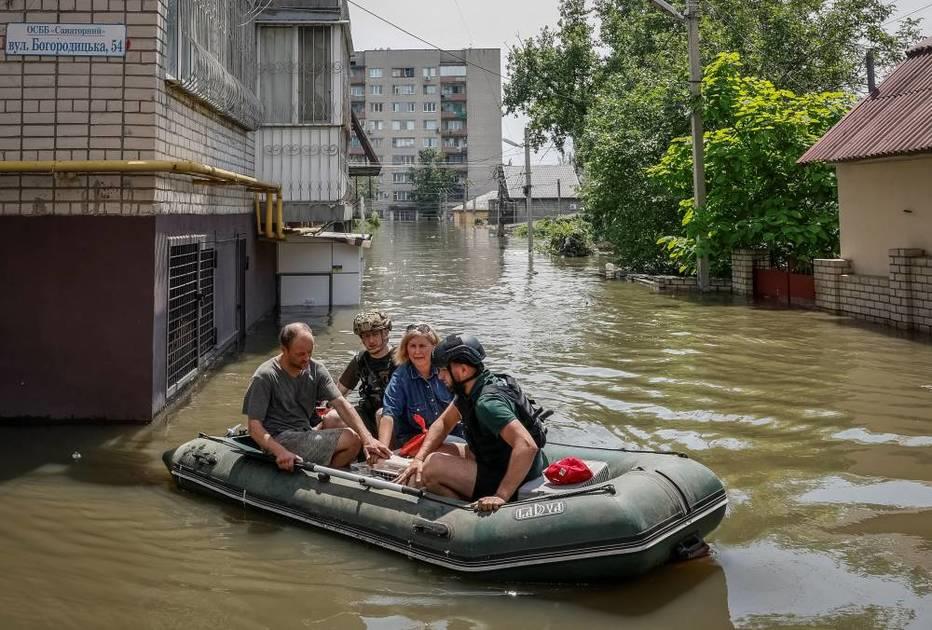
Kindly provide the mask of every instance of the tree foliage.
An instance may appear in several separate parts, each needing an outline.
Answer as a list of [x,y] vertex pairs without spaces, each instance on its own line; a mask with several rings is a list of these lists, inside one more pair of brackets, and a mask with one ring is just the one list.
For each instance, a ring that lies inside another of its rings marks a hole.
[[840,92],[798,94],[776,88],[771,82],[742,75],[742,62],[736,53],[720,54],[706,69],[703,84],[704,98],[706,175],[708,186],[706,206],[697,213],[692,198],[692,144],[690,136],[675,139],[659,163],[647,170],[657,184],[677,196],[683,215],[681,228],[660,239],[682,272],[693,267],[696,255],[708,254],[714,265],[727,266],[732,251],[737,248],[765,248],[789,262],[802,262],[837,252],[838,239],[836,188],[834,170],[827,165],[797,166],[797,158],[843,116],[851,104],[851,98]]
[[[655,243],[660,236],[673,234],[680,220],[677,196],[647,176],[646,168],[658,162],[673,139],[688,133],[690,101],[687,80],[686,28],[645,0],[596,0],[589,10],[581,0],[561,0],[561,19],[555,29],[546,28],[537,36],[525,40],[510,53],[504,103],[509,113],[524,111],[530,118],[531,142],[538,146],[551,139],[560,148],[567,137],[573,141],[577,165],[584,170],[583,203],[598,236],[614,242],[622,265],[644,269],[662,269],[667,260]],[[739,52],[747,73],[798,93],[862,90],[865,82],[864,55],[868,48],[875,49],[880,73],[903,57],[906,47],[918,39],[917,20],[902,20],[895,36],[881,28],[896,8],[889,0],[758,0],[750,4],[741,0],[704,0],[700,25],[702,58],[707,63],[723,52]],[[683,12],[685,2],[680,0],[674,3]]]
[[453,191],[457,180],[456,173],[445,165],[443,154],[433,149],[424,149],[418,152],[418,164],[407,171],[413,186],[413,199],[419,210],[424,214],[435,212],[444,198],[448,198]]

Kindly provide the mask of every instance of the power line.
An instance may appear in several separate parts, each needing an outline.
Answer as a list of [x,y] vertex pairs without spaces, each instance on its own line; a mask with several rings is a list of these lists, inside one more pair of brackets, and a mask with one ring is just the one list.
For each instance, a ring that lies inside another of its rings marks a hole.
[[[490,69],[444,49],[409,31],[395,23],[385,18],[362,6],[353,0],[347,0],[348,3],[381,21],[438,51],[447,54],[457,60],[481,70],[501,79],[507,79],[501,73]],[[574,105],[584,104],[574,98],[553,90],[552,94],[559,99]]]
[[350,4],[381,21],[398,30],[438,51],[446,53],[453,58],[463,62],[465,64],[470,65],[489,73],[499,78],[504,78],[499,72],[491,70],[479,64],[470,61],[438,46],[394,23],[352,0],[346,0]]
[[899,22],[915,14],[923,11],[931,7],[932,7],[932,3],[923,6],[897,18],[891,20],[880,25],[882,26],[886,26],[894,23]]

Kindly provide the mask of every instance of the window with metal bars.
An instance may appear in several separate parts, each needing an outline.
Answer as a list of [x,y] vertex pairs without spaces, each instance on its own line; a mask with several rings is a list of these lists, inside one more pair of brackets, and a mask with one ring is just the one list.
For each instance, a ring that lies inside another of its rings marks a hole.
[[203,238],[170,239],[168,262],[167,378],[167,393],[170,397],[175,390],[197,373],[201,358],[209,354],[216,345],[216,330],[214,326],[214,273],[216,261],[215,249],[204,246]]

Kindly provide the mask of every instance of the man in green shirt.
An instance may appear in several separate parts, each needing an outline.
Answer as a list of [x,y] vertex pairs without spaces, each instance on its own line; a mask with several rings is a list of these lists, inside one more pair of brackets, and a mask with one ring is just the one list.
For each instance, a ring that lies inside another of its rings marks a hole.
[[[447,368],[456,398],[430,428],[421,449],[397,480],[403,483],[412,480],[415,485],[422,485],[435,494],[473,500],[475,509],[485,512],[495,511],[515,497],[522,483],[540,476],[544,467],[544,458],[541,449],[544,443],[544,431],[527,398],[513,379],[493,375],[484,367],[485,351],[477,339],[469,335],[450,335],[434,349],[433,362],[439,368]],[[460,419],[465,429],[466,445],[456,445],[459,453],[435,452]]]

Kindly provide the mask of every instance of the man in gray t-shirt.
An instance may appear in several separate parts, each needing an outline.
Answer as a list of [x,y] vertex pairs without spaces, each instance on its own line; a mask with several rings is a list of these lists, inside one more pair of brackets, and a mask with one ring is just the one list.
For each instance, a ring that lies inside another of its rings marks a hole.
[[[340,393],[325,366],[311,358],[314,344],[313,334],[307,324],[295,323],[284,327],[280,334],[281,353],[259,366],[251,380],[243,401],[243,413],[247,415],[250,434],[261,448],[275,456],[280,469],[291,471],[297,458],[312,463],[345,466],[355,460],[362,446],[370,460],[390,456],[390,452],[369,433],[359,415]],[[315,416],[317,404],[319,400],[328,400],[348,428],[314,430],[310,419]]]

